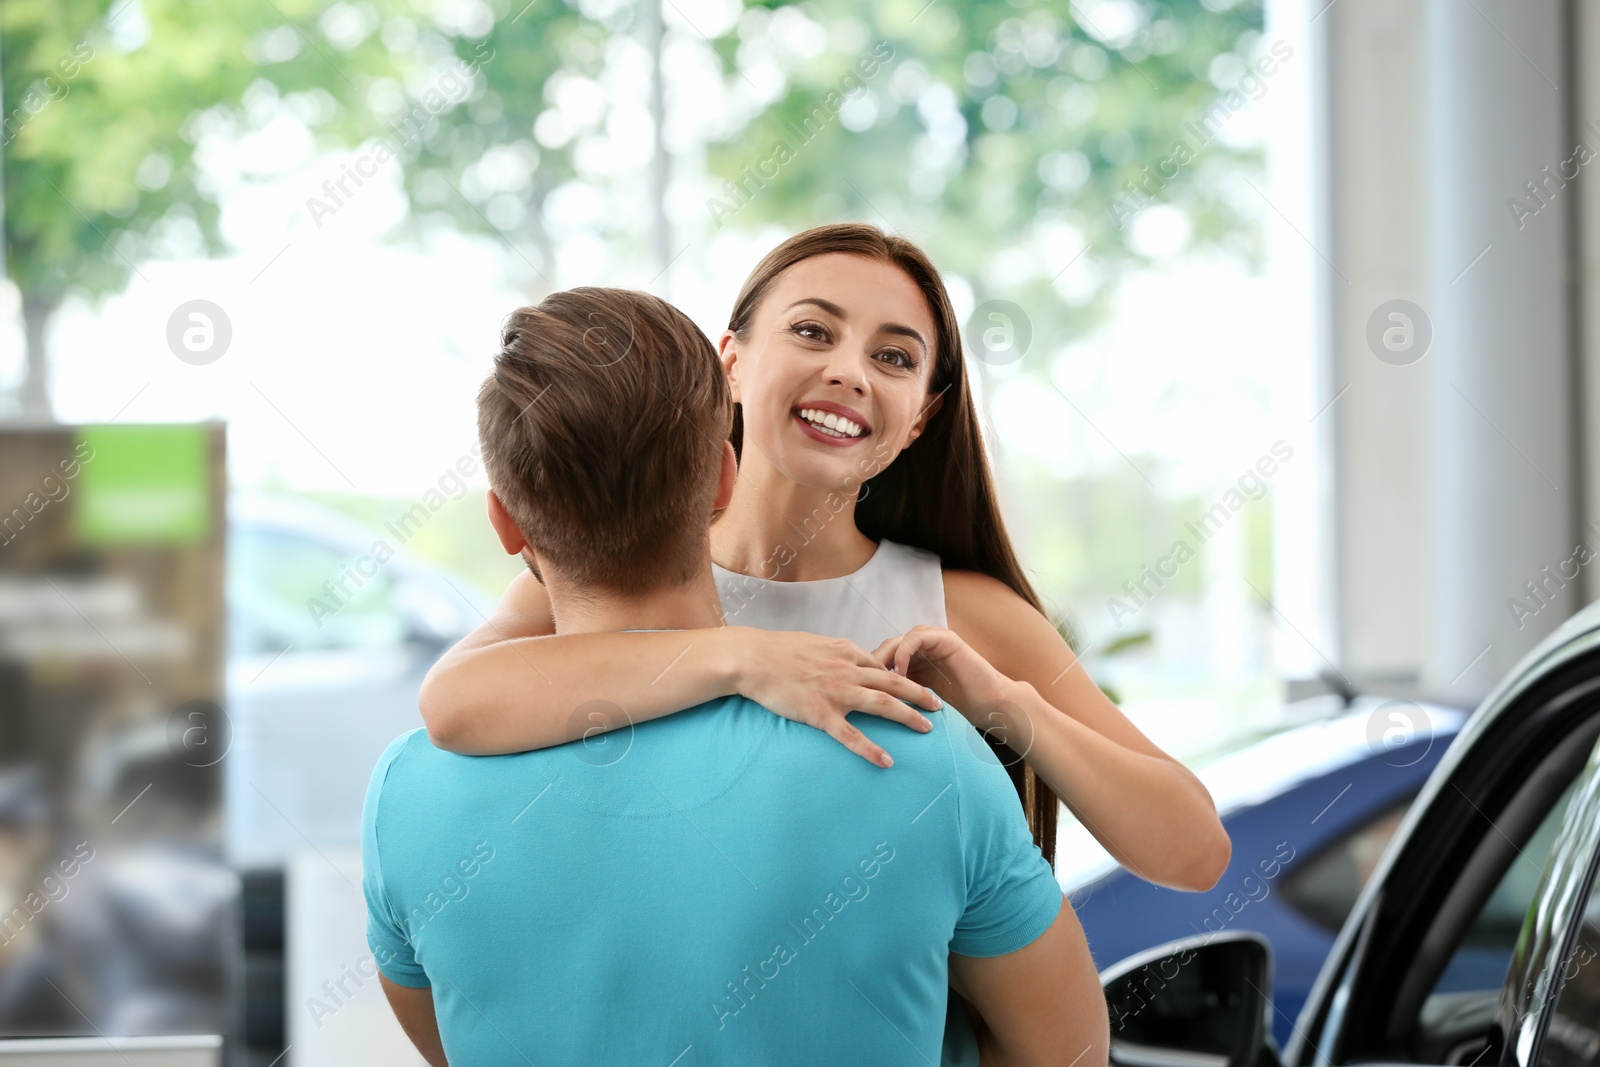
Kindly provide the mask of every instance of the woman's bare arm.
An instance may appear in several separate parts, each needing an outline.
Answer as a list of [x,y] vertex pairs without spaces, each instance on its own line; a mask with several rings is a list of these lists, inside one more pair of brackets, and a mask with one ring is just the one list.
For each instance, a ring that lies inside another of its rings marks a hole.
[[739,627],[674,631],[555,634],[547,595],[532,574],[520,574],[511,584],[492,616],[442,657],[425,678],[418,702],[431,739],[438,747],[465,754],[490,754],[538,749],[577,740],[595,732],[653,719],[723,696],[741,694],[779,714],[821,729],[868,761],[887,767],[893,759],[845,718],[851,710],[881,715],[922,731],[929,724],[907,700],[932,710],[941,705],[927,689],[884,668],[866,652],[847,640]]
[[1194,774],[1155,745],[1104,695],[1052,624],[1011,589],[995,579],[974,572],[946,570],[945,585],[949,627],[1014,684],[997,706],[1001,719],[1014,712],[1021,721],[1006,724],[1006,738],[1033,738],[1026,759],[1121,865],[1152,883],[1196,891],[1212,888],[1227,867],[1232,846],[1208,792]]

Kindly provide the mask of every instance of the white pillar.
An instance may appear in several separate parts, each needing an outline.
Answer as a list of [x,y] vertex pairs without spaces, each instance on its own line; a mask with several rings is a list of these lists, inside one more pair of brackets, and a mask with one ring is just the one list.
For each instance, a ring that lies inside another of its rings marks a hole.
[[[1600,314],[1590,312],[1579,317],[1578,427],[1581,482],[1579,539],[1600,550]],[[1574,69],[1575,113],[1574,138],[1600,153],[1600,64],[1588,57],[1600,57],[1600,4],[1577,4],[1571,57],[1586,57],[1588,61],[1569,61],[1569,69]],[[1600,172],[1600,157],[1586,165],[1578,183],[1574,227],[1577,238],[1575,300],[1582,309],[1600,309]],[[1586,604],[1600,597],[1600,558],[1584,566],[1580,600]]]
[[1339,650],[1327,652],[1356,686],[1402,689],[1417,684],[1429,645],[1431,532],[1428,527],[1429,359],[1402,366],[1379,358],[1368,344],[1367,325],[1378,308],[1394,300],[1428,302],[1424,81],[1423,65],[1425,25],[1423,0],[1312,0],[1312,31],[1324,77],[1319,112],[1328,159],[1324,190],[1327,233],[1320,281],[1328,300],[1331,352],[1319,381],[1317,428],[1331,437],[1333,554],[1331,561]]
[[[1547,582],[1541,603],[1530,603],[1524,585],[1571,555],[1578,529],[1570,249],[1575,183],[1545,177],[1572,154],[1567,108],[1575,90],[1562,53],[1568,27],[1567,4],[1556,0],[1426,0],[1426,72],[1428,182],[1422,205],[1428,224],[1429,293],[1424,305],[1434,330],[1428,379],[1431,402],[1431,636],[1422,674],[1426,689],[1471,697],[1481,696],[1542,637],[1579,607],[1576,585]],[[1510,206],[1514,197],[1538,205],[1537,215],[1516,219]],[[1511,604],[1518,597],[1538,612],[1519,619]],[[1536,202],[1528,182],[1546,182]]]
[[[1314,17],[1316,53],[1326,72],[1320,108],[1328,152],[1324,292],[1328,295],[1332,352],[1321,384],[1334,457],[1333,552],[1339,667],[1359,687],[1420,690],[1469,703],[1484,695],[1536,642],[1586,601],[1579,588],[1599,571],[1571,578],[1584,501],[1596,499],[1580,482],[1580,413],[1600,411],[1600,375],[1578,376],[1572,273],[1577,198],[1592,176],[1560,177],[1585,117],[1600,118],[1600,86],[1582,96],[1565,51],[1586,25],[1586,39],[1600,39],[1595,15],[1575,18],[1571,0],[1335,0]],[[1588,480],[1594,484],[1600,447],[1591,442]],[[1600,131],[1588,131],[1587,145],[1600,151]]]

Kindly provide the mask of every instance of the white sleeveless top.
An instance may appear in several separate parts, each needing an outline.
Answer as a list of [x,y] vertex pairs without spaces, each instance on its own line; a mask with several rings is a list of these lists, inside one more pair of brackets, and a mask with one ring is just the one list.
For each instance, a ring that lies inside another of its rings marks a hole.
[[[849,639],[869,653],[886,640],[919,625],[947,626],[942,568],[936,554],[884,539],[867,562],[850,575],[811,581],[776,581],[740,574],[713,564],[715,582],[727,624],[782,631],[799,631]],[[977,1040],[953,990],[949,998],[940,1067],[979,1067]]]
[[737,573],[713,564],[714,577],[727,624],[771,630],[802,631],[827,636],[848,638],[867,651],[919,624],[947,626],[942,569],[938,556],[927,551],[883,539],[870,559],[853,573],[835,578],[807,581],[776,581]]

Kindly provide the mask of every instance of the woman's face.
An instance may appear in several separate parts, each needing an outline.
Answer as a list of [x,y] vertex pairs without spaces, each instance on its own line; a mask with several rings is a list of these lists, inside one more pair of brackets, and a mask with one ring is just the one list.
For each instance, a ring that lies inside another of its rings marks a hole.
[[857,255],[829,254],[804,259],[779,275],[754,313],[744,342],[725,332],[720,346],[735,400],[743,406],[743,465],[764,462],[799,485],[827,489],[858,485],[880,471],[920,435],[940,402],[928,395],[937,346],[934,320],[925,298],[911,278],[894,265]]

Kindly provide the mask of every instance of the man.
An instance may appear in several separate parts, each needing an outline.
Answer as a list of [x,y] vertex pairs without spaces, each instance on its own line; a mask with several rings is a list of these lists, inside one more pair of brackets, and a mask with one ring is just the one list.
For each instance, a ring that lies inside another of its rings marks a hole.
[[[1082,932],[1027,830],[1013,787],[968,722],[949,710],[931,715],[932,732],[897,736],[894,772],[872,767],[823,734],[731,697],[568,745],[511,756],[467,757],[435,750],[420,729],[400,738],[378,762],[367,797],[363,841],[370,942],[396,1017],[431,1064],[492,1064],[828,1065],[939,1062],[949,986],[964,994],[986,1020],[979,1037],[985,1064],[1105,1064],[1107,1012]],[[729,500],[735,476],[728,388],[711,343],[674,307],[642,293],[582,288],[554,295],[509,317],[493,374],[481,390],[479,423],[491,484],[490,515],[505,548],[526,558],[548,590],[558,633],[719,626],[706,519]],[[597,700],[581,714],[618,727],[622,712]],[[860,716],[869,736],[893,730],[883,719]]]

